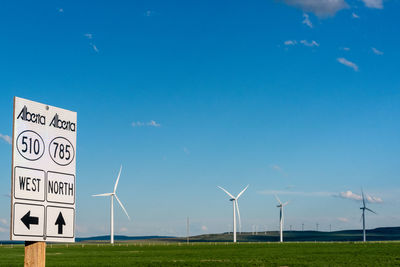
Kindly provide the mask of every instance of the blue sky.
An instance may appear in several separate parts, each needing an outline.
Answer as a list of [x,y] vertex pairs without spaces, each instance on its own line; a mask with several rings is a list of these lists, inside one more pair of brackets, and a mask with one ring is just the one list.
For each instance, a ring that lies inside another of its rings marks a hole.
[[322,1],[293,0],[271,1],[257,1],[94,1],[5,2],[0,11],[0,59],[1,87],[0,112],[0,186],[3,192],[0,208],[0,239],[8,239],[10,171],[11,165],[12,99],[17,96],[76,111],[78,115],[77,170],[77,237],[109,233],[109,199],[92,198],[91,194],[111,192],[121,163],[123,167],[118,193],[133,221],[128,221],[120,208],[116,206],[116,234],[137,235],[184,235],[186,231],[186,216],[190,217],[192,234],[210,233],[228,231],[232,224],[232,205],[217,184],[236,194],[249,183],[249,188],[239,200],[244,231],[251,231],[254,224],[260,229],[278,230],[278,212],[273,193],[278,192],[281,199],[292,201],[287,207],[285,227],[314,229],[317,222],[323,230],[357,228],[361,227],[359,194],[362,186],[371,199],[370,207],[379,215],[368,214],[367,227],[400,226],[400,216],[394,212],[400,208],[399,154],[400,144],[400,79],[398,75],[400,34],[397,21],[400,4],[398,0]]

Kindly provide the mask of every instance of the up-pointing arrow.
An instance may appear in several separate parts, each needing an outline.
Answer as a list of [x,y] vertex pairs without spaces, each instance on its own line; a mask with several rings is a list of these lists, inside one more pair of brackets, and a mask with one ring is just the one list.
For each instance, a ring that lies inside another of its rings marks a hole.
[[63,226],[66,225],[65,221],[61,212],[60,212],[55,223],[55,225],[58,225],[58,234],[63,234]]
[[33,225],[38,225],[39,221],[39,218],[38,217],[34,217],[30,216],[30,212],[32,211],[28,211],[21,219],[21,220],[30,231],[30,227],[31,223]]

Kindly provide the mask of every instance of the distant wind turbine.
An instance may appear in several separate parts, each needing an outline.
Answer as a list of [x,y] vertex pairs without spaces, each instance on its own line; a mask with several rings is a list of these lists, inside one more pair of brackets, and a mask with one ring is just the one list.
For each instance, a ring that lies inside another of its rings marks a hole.
[[289,202],[282,203],[276,194],[275,197],[279,203],[277,206],[279,209],[280,207],[280,242],[283,242],[283,226],[284,222],[283,222],[284,220],[283,207],[287,205]]
[[118,185],[119,180],[122,169],[122,165],[121,165],[116,182],[112,193],[106,193],[102,194],[92,195],[93,197],[104,196],[110,196],[111,204],[111,209],[110,228],[110,243],[113,244],[114,242],[114,218],[113,201],[114,197],[120,205],[123,210],[127,216],[130,221],[130,218],[126,210],[123,205],[119,199],[116,194],[116,190]]
[[362,210],[362,214],[363,228],[363,242],[366,242],[366,237],[365,220],[365,210],[367,210],[375,214],[377,214],[377,213],[366,207],[365,199],[364,194],[362,189],[362,201],[363,205],[360,209]]
[[226,190],[223,188],[219,186],[217,187],[219,188],[225,192],[230,198],[230,202],[231,200],[233,203],[233,242],[236,243],[236,210],[238,214],[240,231],[241,231],[241,221],[239,207],[238,202],[238,198],[245,192],[249,185],[248,185],[235,197]]

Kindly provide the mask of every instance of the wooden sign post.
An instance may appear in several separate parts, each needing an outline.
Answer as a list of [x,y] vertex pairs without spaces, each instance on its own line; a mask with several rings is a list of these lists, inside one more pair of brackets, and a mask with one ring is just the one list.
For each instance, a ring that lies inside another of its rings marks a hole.
[[46,257],[46,242],[25,241],[25,250],[24,267],[45,267]]

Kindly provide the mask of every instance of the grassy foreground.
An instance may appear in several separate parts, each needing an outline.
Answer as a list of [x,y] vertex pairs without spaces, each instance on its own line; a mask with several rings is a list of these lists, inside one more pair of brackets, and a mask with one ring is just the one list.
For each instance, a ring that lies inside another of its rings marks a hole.
[[[203,243],[189,244],[149,244],[129,243],[117,244],[113,246],[101,244],[86,244],[54,245],[47,245],[47,266],[180,266],[225,266],[229,265],[240,266],[373,266],[400,266],[400,242],[395,242],[382,243],[286,243],[282,244],[276,243],[240,243],[236,244],[226,243],[207,244]],[[24,258],[24,247],[20,245],[0,246],[0,266],[22,266]]]

